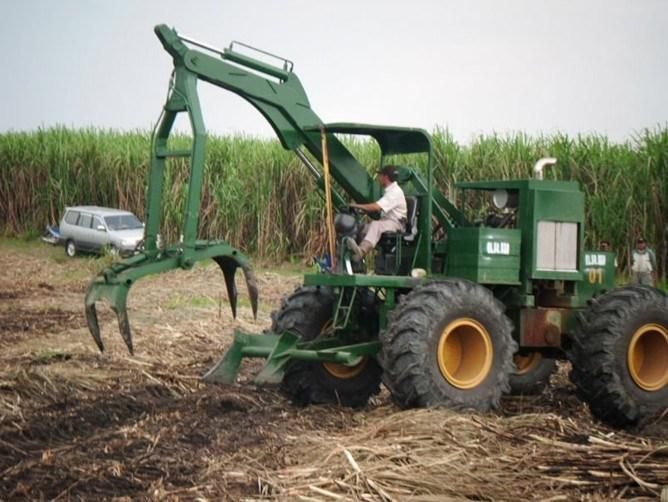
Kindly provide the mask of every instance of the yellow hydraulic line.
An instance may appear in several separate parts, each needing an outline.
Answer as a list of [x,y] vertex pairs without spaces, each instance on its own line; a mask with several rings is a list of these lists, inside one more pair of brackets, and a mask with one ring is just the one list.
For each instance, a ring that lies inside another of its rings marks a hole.
[[335,245],[335,238],[333,216],[333,210],[331,190],[331,182],[329,164],[328,152],[326,135],[324,127],[321,127],[321,144],[323,160],[324,182],[326,205],[326,222],[328,242],[328,246],[332,270],[334,269],[336,264]]

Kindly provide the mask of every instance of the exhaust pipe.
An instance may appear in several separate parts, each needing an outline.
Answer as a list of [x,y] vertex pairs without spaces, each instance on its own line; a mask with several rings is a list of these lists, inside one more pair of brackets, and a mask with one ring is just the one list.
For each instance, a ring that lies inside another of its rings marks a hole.
[[543,169],[546,167],[552,166],[557,163],[557,159],[552,157],[542,158],[537,161],[534,166],[533,171],[536,179],[541,180],[543,179]]

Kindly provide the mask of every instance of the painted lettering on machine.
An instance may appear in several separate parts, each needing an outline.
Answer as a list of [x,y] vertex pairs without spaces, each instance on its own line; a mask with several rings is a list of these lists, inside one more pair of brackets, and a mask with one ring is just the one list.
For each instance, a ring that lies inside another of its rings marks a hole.
[[585,254],[585,266],[589,267],[594,266],[606,266],[606,254],[591,253],[589,254]]
[[510,243],[505,241],[486,241],[486,254],[493,255],[510,255]]
[[597,253],[585,253],[585,272],[587,275],[588,282],[591,284],[604,284],[606,279],[605,269],[607,261],[607,258],[605,254]]

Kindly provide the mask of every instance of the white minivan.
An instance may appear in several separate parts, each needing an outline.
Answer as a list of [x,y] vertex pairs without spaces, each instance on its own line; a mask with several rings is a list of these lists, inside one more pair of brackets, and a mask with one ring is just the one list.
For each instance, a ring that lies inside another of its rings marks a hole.
[[67,207],[59,226],[60,240],[64,242],[66,255],[72,257],[79,251],[99,252],[102,248],[107,247],[113,252],[117,252],[123,255],[131,254],[136,251],[144,235],[144,225],[133,213],[123,210],[93,206]]

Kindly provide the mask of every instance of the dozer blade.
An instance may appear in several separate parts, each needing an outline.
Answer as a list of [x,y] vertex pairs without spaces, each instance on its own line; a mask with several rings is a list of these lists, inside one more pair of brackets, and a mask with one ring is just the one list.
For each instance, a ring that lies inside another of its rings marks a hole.
[[85,300],[85,308],[87,323],[92,336],[100,351],[104,351],[104,345],[102,340],[96,308],[96,301],[106,300],[116,314],[121,334],[130,354],[134,353],[133,342],[127,310],[127,300],[130,287],[141,277],[178,268],[190,269],[196,261],[211,258],[218,264],[223,272],[233,314],[236,318],[238,291],[234,281],[236,269],[241,268],[244,274],[254,317],[257,317],[258,303],[258,290],[255,276],[246,257],[238,251],[221,241],[210,243],[198,240],[198,245],[189,254],[188,259],[184,261],[182,250],[176,247],[164,250],[159,254],[150,256],[143,253],[114,264],[101,272],[89,285]]
[[285,371],[289,363],[296,360],[315,362],[332,362],[349,366],[359,364],[363,357],[375,356],[381,348],[378,340],[362,342],[350,345],[345,340],[334,337],[326,337],[306,342],[300,342],[300,336],[287,331],[280,333],[247,334],[237,330],[234,334],[233,342],[224,355],[201,379],[207,383],[230,384],[235,383],[243,358],[265,358],[266,362],[254,379],[254,384],[279,384],[283,379]]

